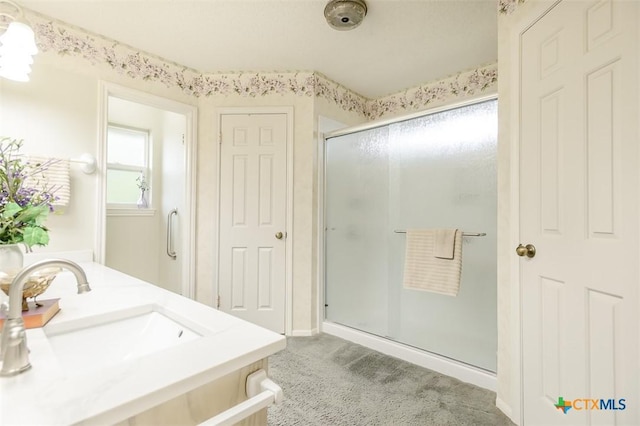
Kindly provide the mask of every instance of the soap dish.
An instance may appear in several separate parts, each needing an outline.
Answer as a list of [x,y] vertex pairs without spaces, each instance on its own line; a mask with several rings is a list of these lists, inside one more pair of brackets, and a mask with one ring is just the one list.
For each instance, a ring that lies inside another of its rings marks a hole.
[[[36,306],[40,306],[35,298],[45,292],[58,273],[62,271],[62,268],[56,267],[49,267],[37,271],[30,275],[24,286],[23,291],[22,311],[29,311],[29,306],[26,299],[33,298]],[[10,275],[4,272],[0,272],[0,287],[8,296],[11,283],[16,274]]]

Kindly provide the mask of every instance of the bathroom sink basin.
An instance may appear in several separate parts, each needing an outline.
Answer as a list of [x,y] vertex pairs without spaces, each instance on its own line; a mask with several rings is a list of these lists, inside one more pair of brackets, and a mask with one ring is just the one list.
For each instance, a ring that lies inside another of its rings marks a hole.
[[64,370],[75,373],[86,371],[138,358],[198,339],[202,335],[184,324],[189,321],[154,305],[147,305],[114,312],[78,321],[48,325],[44,327],[45,334],[53,351]]

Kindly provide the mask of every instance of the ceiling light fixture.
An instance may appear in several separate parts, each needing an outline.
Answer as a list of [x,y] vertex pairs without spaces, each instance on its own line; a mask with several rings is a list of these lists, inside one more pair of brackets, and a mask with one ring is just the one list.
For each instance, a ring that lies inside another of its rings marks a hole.
[[0,0],[0,76],[15,81],[25,82],[29,80],[29,75],[33,61],[32,56],[38,52],[35,42],[35,38],[33,30],[29,25],[24,16],[22,9],[14,2],[7,0]]
[[325,6],[324,15],[329,25],[336,30],[344,31],[353,29],[360,25],[367,13],[367,7],[364,0],[332,0]]

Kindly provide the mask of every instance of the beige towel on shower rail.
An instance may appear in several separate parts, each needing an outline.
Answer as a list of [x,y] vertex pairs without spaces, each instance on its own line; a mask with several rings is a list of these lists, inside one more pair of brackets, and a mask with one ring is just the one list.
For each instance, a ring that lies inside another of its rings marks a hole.
[[408,229],[406,233],[406,248],[403,283],[404,288],[408,289],[428,291],[456,297],[459,290],[462,265],[462,232],[458,230],[452,230],[454,234],[453,247],[453,259],[447,259],[435,257],[436,235],[441,230],[431,229]]
[[436,229],[435,232],[434,255],[436,258],[447,259],[454,259],[455,253],[455,240],[457,229]]

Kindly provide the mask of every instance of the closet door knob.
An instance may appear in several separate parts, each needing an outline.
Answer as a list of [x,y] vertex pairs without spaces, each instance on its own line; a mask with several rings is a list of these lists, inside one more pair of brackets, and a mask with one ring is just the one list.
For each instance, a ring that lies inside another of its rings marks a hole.
[[278,239],[282,239],[283,237],[283,233],[281,232],[277,232],[275,235],[276,238]]
[[528,244],[525,246],[521,245],[523,244],[518,244],[520,245],[516,248],[516,252],[518,256],[523,257],[525,256],[531,258],[535,257],[536,253],[536,249],[534,245],[532,244]]

